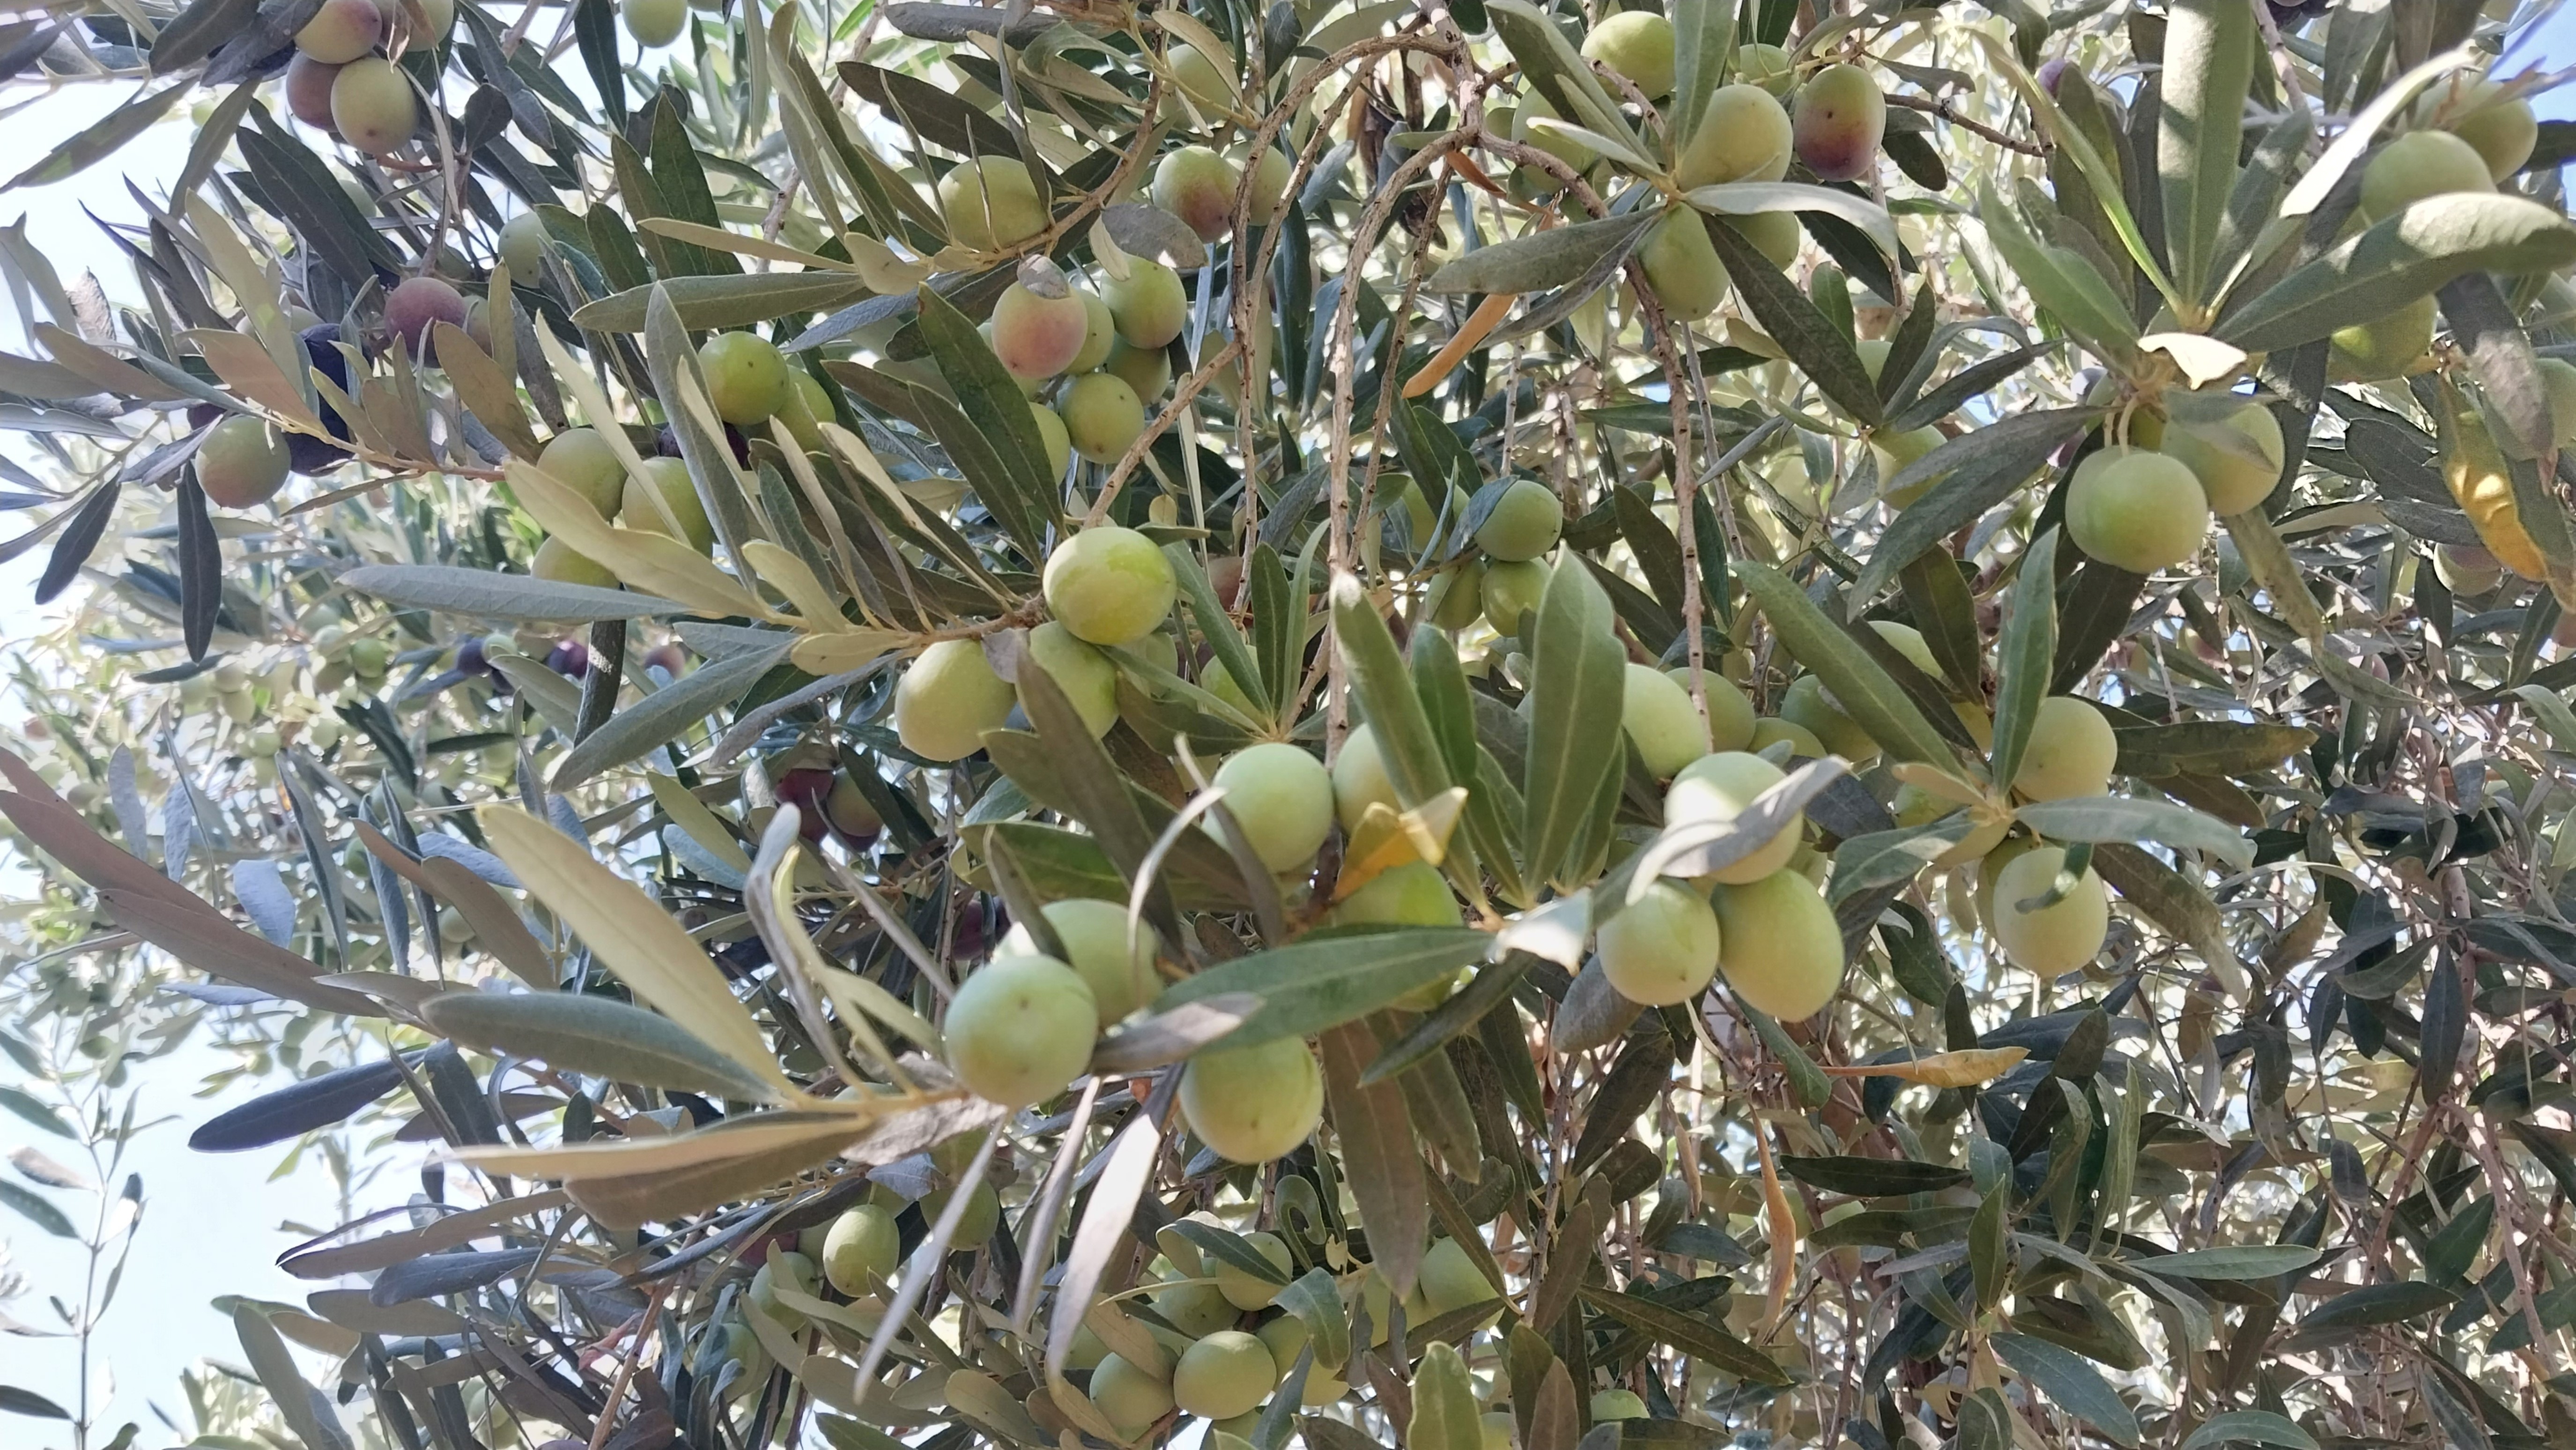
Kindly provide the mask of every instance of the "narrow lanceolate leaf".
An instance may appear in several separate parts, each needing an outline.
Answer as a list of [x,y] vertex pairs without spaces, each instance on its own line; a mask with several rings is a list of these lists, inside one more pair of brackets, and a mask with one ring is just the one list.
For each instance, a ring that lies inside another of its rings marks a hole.
[[1634,1294],[1586,1286],[1579,1291],[1582,1298],[1597,1309],[1735,1379],[1757,1384],[1790,1384],[1790,1376],[1761,1351],[1709,1320],[1670,1308]]
[[1715,87],[1715,81],[1734,46],[1736,6],[1726,0],[1675,0],[1668,10],[1675,29],[1675,85],[1664,117],[1673,137],[1685,140],[1694,134]]
[[2205,300],[2225,261],[2216,255],[2216,244],[2239,169],[2243,111],[2254,64],[2262,51],[2251,6],[2239,0],[2178,0],[2169,7],[2164,40],[2157,154],[2167,246],[2176,285],[2187,299]]
[[1355,577],[1346,574],[1334,581],[1330,598],[1336,647],[1342,654],[1399,802],[1410,809],[1434,798],[1454,784],[1410,674],[1386,624]]
[[1422,285],[1433,293],[1515,294],[1536,292],[1567,285],[1594,269],[1606,256],[1623,256],[1633,249],[1660,213],[1643,210],[1536,232],[1483,246],[1443,265]]
[[2296,270],[2222,320],[2215,335],[2250,352],[2283,352],[2352,325],[2375,321],[2474,270],[2517,274],[2553,270],[2576,260],[2576,228],[2554,210],[2524,198],[2501,194],[2451,193],[2416,201]]
[[1956,755],[1906,694],[1842,627],[1829,619],[1797,584],[1773,567],[1746,559],[1734,562],[1735,573],[1794,656],[1816,674],[1846,714],[1893,758],[1951,765]]
[[1780,1171],[1827,1192],[1859,1197],[1883,1197],[1919,1192],[1933,1192],[1967,1182],[1970,1176],[1965,1170],[1907,1159],[1886,1159],[1845,1155],[1817,1156],[1783,1155],[1779,1160]]
[[270,1146],[343,1121],[394,1090],[404,1079],[397,1063],[386,1059],[317,1074],[221,1113],[200,1126],[189,1138],[190,1149],[202,1152],[230,1152]]
[[2204,1249],[2129,1261],[2134,1267],[2167,1278],[2230,1281],[2269,1279],[2306,1270],[2316,1264],[2322,1255],[2315,1249],[2297,1245],[2247,1245]]
[[443,994],[422,1005],[421,1015],[432,1027],[459,1045],[538,1060],[554,1068],[651,1086],[715,1092],[750,1101],[775,1101],[775,1089],[668,1018],[609,998],[565,993],[500,994],[468,990]]
[[52,1236],[66,1238],[76,1237],[76,1230],[68,1217],[57,1206],[33,1191],[7,1179],[0,1179],[0,1207],[9,1208]]
[[2205,851],[2242,869],[2253,862],[2254,843],[2234,828],[2185,806],[2137,797],[2095,796],[2030,803],[2017,813],[2022,822],[2044,837],[2057,841],[2101,843],[2156,843]]
[[2211,1450],[2230,1445],[2278,1446],[2283,1450],[2319,1450],[2316,1439],[2290,1419],[2270,1411],[2250,1410],[2222,1412],[2201,1423],[2184,1441],[2181,1450]]
[[1283,1037],[1307,1037],[1375,1012],[1407,993],[1446,979],[1483,958],[1493,939],[1473,929],[1423,927],[1313,938],[1285,947],[1245,956],[1190,976],[1155,999],[1158,1012],[1243,992],[1259,997],[1262,1003],[1225,1041],[1226,1046],[1246,1046]]
[[1623,769],[1625,750],[1621,725],[1626,659],[1614,633],[1611,602],[1586,568],[1565,565],[1554,570],[1542,595],[1535,632],[1529,745],[1523,784],[1525,864],[1531,879],[1545,879],[1557,875],[1589,822],[1604,776]]
[[672,614],[684,607],[672,601],[630,591],[559,582],[476,569],[431,565],[363,565],[338,576],[339,585],[397,607],[426,609],[483,619],[522,622],[580,623]]
[[2140,1431],[2134,1413],[2090,1361],[2057,1343],[2023,1334],[2008,1333],[1996,1335],[1990,1342],[2001,1360],[2045,1393],[2058,1406],[2121,1445],[2139,1445]]
[[1355,1198],[1377,1269],[1398,1297],[1411,1293],[1428,1241],[1430,1212],[1424,1178],[1427,1170],[1401,1087],[1392,1082],[1362,1089],[1357,1079],[1382,1048],[1368,1025],[1354,1021],[1322,1033],[1319,1044],[1331,1122],[1342,1149],[1342,1170]]
[[1683,200],[1697,210],[1721,216],[1745,216],[1782,212],[1819,212],[1839,218],[1862,231],[1893,262],[1900,252],[1894,222],[1885,208],[1852,193],[1811,184],[1782,181],[1741,181],[1699,187],[1683,194]]
[[1480,1450],[1482,1443],[1480,1409],[1466,1363],[1453,1346],[1435,1341],[1428,1347],[1411,1383],[1413,1404],[1405,1439],[1406,1450]]
[[633,333],[644,331],[654,285],[666,289],[683,325],[692,330],[721,329],[764,323],[782,316],[834,309],[869,295],[865,282],[851,273],[824,271],[670,277],[650,286],[629,289],[584,305],[573,314],[576,325],[592,331]]
[[2057,644],[2055,604],[2055,561],[2059,532],[2053,528],[2035,540],[2022,558],[2003,618],[1998,651],[1998,682],[1990,759],[1990,778],[2000,786],[2008,786],[2016,775],[2040,706],[2048,696]]
[[2080,436],[2100,416],[2093,409],[2071,408],[2020,414],[1965,433],[1937,447],[1881,483],[1882,494],[1932,484],[1930,489],[1904,508],[1875,547],[1849,595],[1854,609],[1865,608],[1904,568],[2023,488],[2064,444]]
[[555,790],[567,790],[606,771],[636,760],[695,726],[711,712],[736,700],[787,655],[785,644],[711,663],[617,714],[586,736],[557,762],[550,783]]
[[246,1359],[287,1426],[307,1450],[344,1450],[352,1443],[338,1421],[327,1398],[316,1394],[302,1377],[279,1332],[256,1302],[237,1300],[231,1316]]
[[513,808],[487,807],[479,816],[491,845],[538,900],[556,913],[635,993],[783,1094],[794,1095],[757,1025],[729,989],[722,974],[680,924],[643,891],[594,860],[587,848],[538,818]]
[[1883,405],[1847,328],[1827,318],[1798,286],[1727,222],[1707,222],[1709,236],[1745,304],[1761,327],[1812,380],[1819,391],[1859,422],[1873,427],[1883,419]]

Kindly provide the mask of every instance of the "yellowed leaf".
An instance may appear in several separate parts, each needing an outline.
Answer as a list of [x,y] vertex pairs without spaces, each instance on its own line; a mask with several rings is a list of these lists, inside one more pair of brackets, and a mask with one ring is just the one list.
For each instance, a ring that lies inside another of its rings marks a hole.
[[669,217],[651,217],[638,220],[638,229],[710,249],[787,263],[811,269],[856,273],[866,280],[864,267],[765,239]]
[[261,406],[279,418],[319,437],[326,431],[305,398],[256,338],[219,329],[193,329],[183,335],[232,392]]
[[908,644],[914,636],[892,631],[857,629],[837,633],[810,635],[800,639],[790,648],[789,657],[796,667],[811,675],[825,677],[855,670],[888,651]]
[[1412,810],[1399,813],[1381,801],[1370,803],[1352,834],[1335,890],[1336,900],[1344,899],[1387,870],[1416,861],[1438,866],[1445,858],[1445,844],[1461,815],[1468,794],[1463,788],[1453,787]]
[[579,938],[643,1000],[780,1089],[792,1101],[801,1097],[777,1065],[760,1030],[699,944],[645,892],[595,860],[584,847],[542,820],[515,808],[491,805],[480,816],[492,846],[536,898],[558,914]]
[[802,558],[782,546],[765,539],[748,540],[743,550],[747,562],[796,609],[799,623],[812,632],[827,633],[850,629],[830,591]]
[[1833,1065],[1822,1068],[1829,1076],[1862,1077],[1882,1076],[1939,1088],[1964,1088],[1983,1084],[2005,1074],[2027,1057],[2027,1048],[2013,1046],[2001,1048],[1948,1051],[1906,1061],[1873,1065]]
[[790,1146],[827,1143],[835,1147],[856,1137],[877,1115],[906,1105],[902,1099],[851,1098],[844,1103],[736,1117],[709,1128],[641,1140],[623,1139],[539,1147],[490,1145],[459,1148],[453,1158],[492,1173],[573,1184],[647,1174],[664,1174],[760,1156]]
[[716,619],[741,614],[763,619],[781,618],[706,557],[676,538],[654,532],[622,528],[605,522],[582,496],[532,464],[514,460],[505,467],[507,477],[522,506],[548,532],[562,538],[570,548],[613,572],[626,585],[687,605],[693,611]]
[[873,980],[840,969],[826,967],[819,972],[821,986],[845,1020],[856,1014],[884,1023],[929,1052],[940,1053],[945,1050],[939,1030]]
[[665,815],[702,849],[739,872],[748,873],[752,863],[749,855],[713,810],[672,777],[655,772],[646,773],[650,789]]

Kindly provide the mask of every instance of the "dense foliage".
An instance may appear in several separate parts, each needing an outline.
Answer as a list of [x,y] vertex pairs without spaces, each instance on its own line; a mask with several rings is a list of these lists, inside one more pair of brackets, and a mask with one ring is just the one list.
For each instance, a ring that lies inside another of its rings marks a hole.
[[[2571,1067],[2574,605],[2576,232],[2515,45],[2546,7],[2420,1],[1821,9],[1762,0],[1029,6],[196,0],[68,8],[7,26],[8,85],[141,78],[134,97],[19,178],[109,177],[135,135],[195,105],[195,145],[143,224],[103,228],[136,306],[1,234],[0,261],[41,356],[0,356],[0,418],[41,452],[5,498],[72,625],[18,650],[0,814],[39,894],[0,924],[11,1228],[81,1241],[91,1273],[15,1303],[0,1330],[106,1344],[133,1233],[188,1231],[123,1168],[135,1133],[177,1111],[201,1151],[323,1152],[345,1181],[418,1171],[409,1201],[286,1250],[306,1303],[239,1298],[179,1437],[224,1448],[1133,1445],[1205,1431],[1216,1450],[1603,1450],[1646,1445],[2576,1445]],[[0,1377],[12,1443],[130,1447],[77,1385]],[[194,1039],[270,1090],[217,1116],[190,1107],[167,1064]]]

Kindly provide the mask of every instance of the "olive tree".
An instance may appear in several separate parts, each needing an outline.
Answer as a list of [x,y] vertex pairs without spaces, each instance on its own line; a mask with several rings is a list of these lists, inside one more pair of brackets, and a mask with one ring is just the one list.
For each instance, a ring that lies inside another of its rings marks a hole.
[[[74,626],[19,648],[1,812],[41,894],[6,919],[7,1108],[39,1134],[0,1186],[14,1228],[81,1238],[98,1268],[10,1332],[100,1333],[146,1196],[118,1167],[139,1123],[175,1111],[204,1151],[328,1151],[345,1179],[417,1170],[410,1203],[285,1248],[305,1303],[226,1298],[247,1379],[191,1382],[197,1444],[299,1447],[1137,1446],[1203,1430],[1217,1450],[1568,1450],[1647,1445],[2542,1445],[2576,1437],[2569,1035],[2574,480],[2576,259],[2539,72],[2506,63],[2546,5],[1841,6],[1495,0],[1199,6],[196,0],[57,11],[6,50],[11,87],[128,83],[134,97],[18,178],[112,177],[123,145],[185,102],[201,112],[187,164],[92,259],[132,302],[0,235],[34,355],[0,357],[0,393],[39,461],[8,498]],[[244,1107],[195,1112],[153,1063],[193,1033],[278,1082]],[[0,1387],[40,1436],[121,1448],[81,1384]]]

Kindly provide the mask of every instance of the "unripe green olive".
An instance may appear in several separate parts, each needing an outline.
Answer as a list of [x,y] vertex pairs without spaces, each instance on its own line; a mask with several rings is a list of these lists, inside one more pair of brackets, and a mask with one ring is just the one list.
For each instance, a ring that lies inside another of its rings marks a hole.
[[2006,957],[2016,966],[2050,978],[2087,966],[2099,955],[2107,934],[2109,916],[2107,890],[2099,875],[2089,867],[2063,899],[2033,911],[2024,904],[2048,895],[2065,863],[2062,848],[2042,843],[2013,856],[1993,877],[1987,921]]
[[1265,1163],[1291,1151],[1311,1137],[1322,1117],[1323,1087],[1319,1064],[1301,1039],[1284,1037],[1246,1047],[1201,1050],[1185,1066],[1178,1098],[1191,1132],[1220,1156],[1241,1164]]
[[1204,242],[1214,242],[1231,231],[1231,214],[1238,178],[1232,162],[1208,147],[1191,144],[1165,154],[1157,166],[1151,189],[1152,204],[1180,219]]
[[1435,1318],[1475,1304],[1488,1303],[1502,1296],[1460,1243],[1452,1238],[1439,1238],[1431,1244],[1420,1265],[1418,1283],[1426,1303]]
[[906,668],[897,684],[893,712],[897,734],[906,750],[925,759],[944,762],[962,759],[982,749],[982,734],[1005,724],[1015,700],[1014,687],[995,674],[978,641],[952,638],[931,644]]
[[1522,616],[1538,608],[1551,571],[1548,565],[1538,560],[1487,563],[1478,586],[1479,600],[1488,623],[1501,635],[1517,634]]
[[948,1061],[963,1086],[985,1099],[1016,1110],[1053,1097],[1086,1068],[1099,1027],[1095,998],[1081,976],[1063,962],[1041,956],[996,959],[968,977],[951,1000],[944,1030]]
[[1693,1000],[1712,980],[1720,955],[1720,926],[1706,896],[1660,880],[1598,927],[1596,945],[1605,977],[1621,996],[1646,1006],[1675,1005]]
[[[1584,143],[1556,130],[1532,125],[1533,121],[1561,119],[1542,93],[1533,88],[1523,95],[1512,119],[1513,139],[1544,151],[1560,160],[1577,173],[1585,172],[1597,161],[1599,153]],[[1554,178],[1537,177],[1542,189],[1554,189]]]
[[2428,130],[2406,133],[2380,147],[2363,169],[2359,202],[2360,215],[2373,222],[2389,217],[2410,203],[2431,196],[2463,192],[2493,192],[2495,181],[2482,154],[2466,140],[2447,131]]
[[224,508],[247,509],[266,502],[281,489],[290,469],[289,451],[284,439],[261,419],[236,414],[215,422],[200,445],[194,461],[199,482],[210,502]]
[[627,474],[615,452],[595,429],[584,427],[565,430],[549,440],[537,459],[538,468],[561,483],[577,491],[604,518],[614,516],[622,506]]
[[1156,629],[1169,614],[1178,589],[1168,561],[1149,537],[1113,524],[1085,529],[1060,542],[1048,556],[1041,579],[1048,610],[1080,640],[1103,646],[1125,645]]
[[1776,181],[1785,176],[1795,141],[1789,114],[1774,95],[1757,85],[1740,82],[1714,90],[1696,130],[1675,159],[1675,181],[1685,189],[1741,181]]
[[738,427],[749,427],[763,422],[786,407],[794,394],[790,367],[775,345],[749,331],[732,331],[715,334],[699,351],[698,360],[706,381],[709,401],[723,420]]
[[1091,1373],[1087,1395],[1113,1427],[1133,1438],[1173,1411],[1174,1402],[1170,1387],[1165,1378],[1134,1365],[1115,1353],[1105,1355]]
[[[2200,482],[2210,510],[2221,517],[2242,513],[2261,504],[2281,481],[2286,447],[2279,423],[2269,408],[2248,399],[2214,418],[2173,419],[2161,439],[2161,449],[2188,467]],[[2576,369],[2562,362],[2557,366],[2568,369],[2568,382],[2576,386]],[[2571,397],[2571,416],[2576,416],[2576,397]]]
[[766,1261],[755,1273],[750,1292],[751,1303],[771,1319],[794,1333],[803,1331],[809,1321],[804,1313],[780,1302],[777,1296],[779,1288],[787,1288],[809,1298],[815,1295],[815,1266],[807,1256],[790,1250],[773,1248]]
[[1079,291],[1086,312],[1086,332],[1083,346],[1066,370],[1076,375],[1097,370],[1105,364],[1117,339],[1116,320],[1106,302],[1092,291]]
[[1197,1339],[1220,1331],[1235,1323],[1240,1315],[1213,1283],[1175,1282],[1156,1289],[1150,1297],[1156,1312],[1186,1338]]
[[2103,712],[2090,701],[2070,696],[2055,696],[2042,700],[2013,783],[2015,789],[2032,800],[2052,800],[2105,794],[2118,756],[2118,740]]
[[668,457],[649,457],[641,460],[642,470],[625,478],[617,521],[627,528],[671,536],[671,524],[664,519],[665,509],[678,522],[681,532],[677,537],[701,553],[712,550],[715,534],[684,459]]
[[1106,467],[1121,458],[1144,430],[1145,414],[1138,394],[1120,377],[1104,370],[1075,378],[1059,399],[1058,407],[1073,450],[1086,460]]
[[1234,69],[1230,55],[1221,62],[1188,43],[1171,45],[1164,57],[1172,72],[1172,83],[1206,118],[1221,118],[1231,106],[1232,92],[1226,78]]
[[1139,402],[1138,415],[1141,428],[1142,400],[1159,399],[1170,386],[1172,367],[1167,350],[1135,347],[1120,339],[1114,339],[1108,356],[1101,366],[1101,373],[1125,383]]
[[1356,829],[1371,803],[1382,803],[1391,811],[1400,812],[1402,808],[1372,728],[1361,723],[1346,737],[1330,769],[1336,817],[1346,832]]
[[578,584],[601,588],[619,588],[621,583],[612,571],[576,551],[560,537],[549,536],[540,545],[531,560],[529,573],[536,578],[557,582]]
[[1056,684],[1096,739],[1105,734],[1117,718],[1117,667],[1097,648],[1076,637],[1059,621],[1046,621],[1028,632],[1026,653]]
[[684,0],[620,0],[620,15],[626,31],[642,48],[653,49],[669,45],[679,37],[686,25],[688,8]]
[[1828,697],[1819,678],[1810,673],[1792,681],[1780,700],[1779,717],[1806,730],[1826,750],[1859,764],[1875,759],[1881,751],[1876,741]]
[[1729,279],[1699,212],[1687,206],[1675,205],[1653,228],[1636,254],[1657,300],[1672,319],[1691,322],[1714,312],[1725,295]]
[[854,1298],[871,1292],[871,1283],[892,1280],[900,1255],[900,1236],[894,1217],[881,1207],[865,1204],[846,1210],[831,1223],[822,1245],[821,1259],[823,1275],[836,1291]]
[[[1150,928],[1140,928],[1131,947],[1126,909],[1115,903],[1080,897],[1045,904],[1043,914],[1064,952],[1064,959],[1090,986],[1102,1024],[1118,1022],[1157,996],[1160,984],[1154,969],[1155,939]],[[1035,955],[1037,950],[1025,926],[1015,924],[999,950],[1006,955]]]
[[294,35],[294,45],[299,52],[320,63],[338,65],[357,60],[373,51],[384,35],[384,13],[373,0],[326,0]]
[[1323,764],[1300,747],[1281,742],[1266,742],[1247,747],[1224,761],[1211,782],[1226,793],[1225,805],[1263,865],[1275,874],[1295,870],[1311,862],[1335,824],[1332,779]]
[[1757,86],[1776,98],[1788,96],[1794,82],[1794,62],[1789,52],[1781,46],[1759,42],[1750,42],[1739,46],[1736,55],[1736,70],[1744,81]]
[[1506,487],[1476,531],[1477,546],[1491,559],[1506,562],[1532,561],[1553,548],[1561,535],[1563,521],[1562,506],[1552,489],[1534,479],[1520,478]]
[[[1213,1274],[1221,1294],[1238,1310],[1250,1311],[1265,1308],[1275,1301],[1282,1287],[1220,1260],[1214,1262]],[[1273,1233],[1257,1231],[1244,1236],[1244,1242],[1284,1276],[1293,1277],[1293,1261],[1285,1242]]]
[[[1718,671],[1718,661],[1711,659],[1704,662],[1701,678],[1707,704],[1709,749],[1722,752],[1750,750],[1756,717],[1750,700],[1736,684]],[[1687,696],[1690,682],[1690,671],[1686,664],[1665,672]]]
[[1625,669],[1622,726],[1651,775],[1667,779],[1691,762],[1709,753],[1710,735],[1684,687],[1651,666],[1631,662]]
[[544,259],[551,245],[551,239],[542,218],[533,210],[515,216],[500,229],[497,241],[498,254],[510,273],[515,284],[533,286],[539,280]]
[[1251,1334],[1226,1328],[1202,1337],[1181,1356],[1172,1376],[1173,1400],[1180,1409],[1212,1419],[1222,1419],[1245,1413],[1261,1404],[1278,1384],[1278,1372],[1263,1341]]
[[1590,1417],[1595,1423],[1649,1418],[1647,1408],[1643,1400],[1632,1391],[1622,1388],[1609,1388],[1592,1393],[1589,1403]]
[[1007,250],[1045,231],[1048,223],[1048,213],[1024,164],[1012,158],[986,156],[961,164],[942,177],[936,190],[953,240],[962,246],[986,252]]
[[[1303,1322],[1292,1316],[1283,1316],[1260,1325],[1255,1333],[1270,1350],[1274,1363],[1284,1375],[1291,1370],[1310,1342],[1310,1334]],[[1349,1389],[1340,1372],[1345,1367],[1314,1364],[1309,1369],[1300,1399],[1302,1407],[1313,1408],[1340,1401]]]
[[1938,428],[1929,425],[1902,432],[1871,431],[1869,445],[1881,493],[1891,505],[1901,508],[1914,502],[1929,490],[1935,480],[1928,479],[1902,488],[1888,487],[1904,468],[1930,453],[1948,440]]
[[1151,259],[1129,258],[1126,278],[1105,277],[1101,285],[1102,300],[1112,316],[1118,337],[1134,347],[1160,349],[1179,336],[1188,319],[1189,303],[1183,283],[1175,269]]
[[2471,145],[2486,163],[2491,179],[2500,184],[2521,170],[2534,154],[2538,137],[2537,117],[2529,100],[2506,96],[2502,84],[2482,76],[2472,78],[2456,72],[2449,80],[2437,84],[2416,101],[2415,114],[2419,124],[2437,124]]
[[1335,905],[1332,920],[1341,925],[1455,926],[1459,921],[1458,902],[1438,868],[1418,860],[1387,868]]
[[2069,484],[2064,507],[2068,534],[2088,556],[2134,573],[2145,574],[2191,559],[2198,553],[2209,532],[2211,510],[2193,470],[2169,455],[2140,449],[2104,448],[2083,460]]
[[1885,128],[1886,103],[1872,75],[1855,65],[1840,63],[1824,68],[1798,90],[1793,107],[1793,136],[1798,159],[1822,181],[1851,181],[1867,176],[1875,167]]
[[1799,872],[1783,870],[1750,884],[1717,886],[1712,899],[1724,947],[1721,958],[1730,990],[1743,1001],[1781,1021],[1800,1021],[1823,1009],[1838,990],[1845,962],[1841,927],[1815,883]]
[[1791,212],[1765,212],[1731,219],[1739,231],[1774,265],[1786,270],[1796,261],[1803,247],[1805,233],[1796,215]]
[[2429,350],[2436,324],[2436,298],[2428,294],[2372,321],[2342,328],[2331,334],[2330,371],[2340,381],[2374,381],[2393,378],[2409,370]]
[[1293,161],[1285,152],[1274,146],[1262,151],[1253,163],[1253,173],[1247,197],[1249,218],[1255,225],[1266,225],[1274,221],[1287,204],[1289,183],[1294,173]]
[[[968,1197],[950,1241],[952,1252],[971,1249],[989,1242],[999,1224],[1000,1206],[998,1195],[990,1183],[978,1180],[967,1190]],[[957,1187],[952,1184],[924,1195],[918,1204],[926,1225],[936,1225]]]
[[330,104],[333,126],[343,139],[364,151],[379,155],[390,153],[409,139],[419,116],[410,78],[391,61],[375,56],[366,56],[343,65],[332,81]]
[[1627,80],[1647,100],[1657,100],[1671,92],[1675,74],[1675,32],[1672,22],[1661,14],[1644,10],[1626,10],[1606,18],[1585,36],[1580,54]]
[[[1732,823],[1764,792],[1786,778],[1783,771],[1757,755],[1741,752],[1721,752],[1704,755],[1686,765],[1674,778],[1665,798],[1666,825]],[[1735,862],[1712,873],[1714,880],[1735,885],[1758,880],[1783,868],[1803,837],[1804,815],[1794,814],[1770,840]]]

